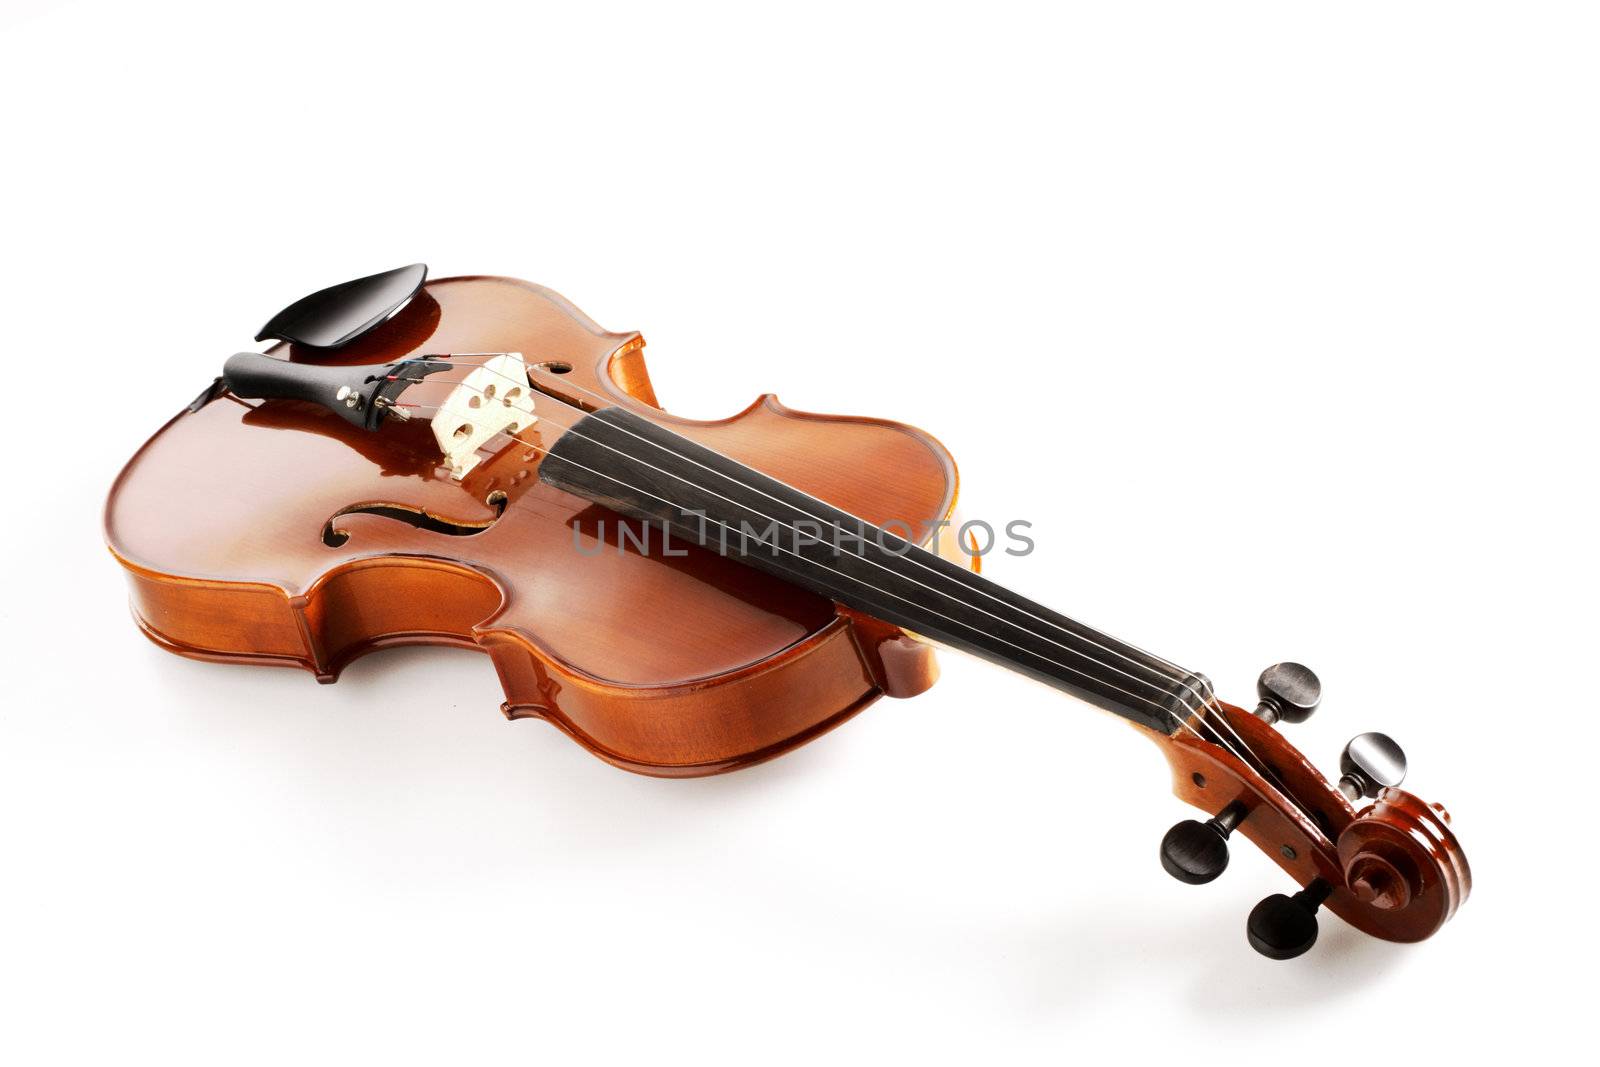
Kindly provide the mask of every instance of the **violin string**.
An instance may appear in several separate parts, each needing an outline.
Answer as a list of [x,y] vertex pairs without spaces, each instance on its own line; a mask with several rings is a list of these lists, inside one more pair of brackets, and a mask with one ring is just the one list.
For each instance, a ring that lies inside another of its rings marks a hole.
[[[1075,636],[1084,636],[1048,619],[1036,615],[1016,605],[1010,603],[980,587],[963,587],[968,588],[1004,606],[1017,611],[1047,625]],[[1175,681],[1185,676],[1195,675],[1174,662],[1159,655],[1125,641],[1120,641],[1135,651],[1159,662],[1176,673]],[[746,489],[751,490],[778,502],[775,498],[758,487],[749,485],[732,476],[715,470],[687,456],[683,458]],[[564,380],[563,385],[585,394],[608,405],[617,403],[617,399],[603,394],[574,382]],[[481,369],[503,378],[508,381],[518,385],[522,384],[516,377],[499,370],[486,364],[469,364],[475,369]],[[638,434],[624,426],[615,426],[615,428],[662,451],[668,451],[664,445]],[[480,393],[485,391],[465,381],[452,381],[430,378],[426,380],[439,384],[448,384],[461,385]],[[939,577],[949,579],[948,575],[913,558],[911,562],[923,569]],[[1122,657],[1142,667],[1146,666],[1120,652],[1094,642],[1089,638],[1084,638],[1111,653]],[[582,409],[541,391],[539,395],[578,410]],[[502,353],[452,353],[453,356],[498,355]],[[798,508],[808,517],[820,521],[825,521],[818,516]],[[1208,704],[1219,700],[1213,690],[1211,699]],[[990,579],[991,583],[998,587],[1004,588],[1001,584]],[[903,538],[896,538],[904,542]],[[530,382],[528,387],[533,388]],[[1094,629],[1085,625],[1089,629]]]
[[[1183,699],[1176,693],[1167,691],[1146,680],[1134,677],[1097,658],[1068,648],[1068,650],[1099,666],[1106,666],[1148,686],[1164,696],[1169,697],[1193,717],[1195,721],[1211,730],[1214,737],[1208,738],[1186,719],[1180,716],[1166,704],[1132,692],[1109,682],[1099,681],[1118,692],[1149,705],[1177,724],[1178,728],[1187,730],[1199,740],[1206,743],[1220,742],[1221,747],[1247,768],[1253,765],[1265,771],[1274,781],[1277,790],[1289,805],[1305,814],[1305,809],[1281,781],[1273,768],[1252,751],[1240,738],[1241,745],[1251,754],[1248,760],[1216,727],[1209,717],[1201,715],[1198,708]],[[990,637],[1025,654],[1077,675],[1096,681],[1092,675],[1012,642],[959,621],[924,605],[919,605],[925,609],[953,624],[980,635]],[[790,552],[775,544],[770,546],[822,570],[845,578],[874,592],[890,596],[914,606],[918,606],[915,601],[883,589],[817,561],[794,552]],[[665,471],[637,457],[578,432],[570,426],[563,427],[558,422],[556,427],[564,433],[572,433],[579,438],[604,447],[630,460],[651,468],[701,490],[724,499],[728,499],[703,486],[699,486],[671,472]],[[672,501],[610,475],[563,457],[561,461],[610,481],[634,492],[641,493],[680,511],[685,510]],[[534,451],[549,455],[550,449],[527,440],[514,433],[504,435]],[[442,405],[413,403],[398,406],[418,410],[443,411]],[[542,392],[540,395],[555,402],[565,408],[584,414],[583,409]],[[1010,625],[1034,637],[1065,648],[1048,638],[1002,619]],[[752,512],[766,518],[781,528],[793,530],[792,526],[749,507]],[[705,516],[710,521],[728,532],[737,532],[727,523]],[[930,588],[912,579],[907,579],[915,584]],[[965,606],[974,607],[970,604],[957,600]],[[438,384],[453,384],[441,380]],[[942,593],[949,599],[958,599]],[[487,446],[479,446],[480,451]],[[1178,682],[1182,679],[1171,679]]]
[[[1080,633],[1055,621],[1043,617],[993,594],[981,586],[967,586],[936,567],[919,560],[915,553],[908,551],[902,558],[935,577],[954,583],[962,592],[975,592],[1011,611],[1017,612],[1063,633],[1082,640],[1139,668],[1160,676],[1160,672],[1121,651],[1103,644],[1087,634]],[[1162,657],[1124,642],[1131,649],[1159,662],[1174,672],[1167,680],[1181,685],[1206,706],[1219,705],[1220,701],[1210,683],[1203,675],[1197,675]],[[661,451],[681,458],[710,473],[744,489],[749,490],[780,504],[785,503],[759,487],[747,483],[729,474],[717,470],[691,457],[671,452],[665,445],[637,433],[625,426],[618,425],[613,427]],[[616,403],[613,399],[574,382],[561,383],[607,404]],[[449,384],[463,386],[483,395],[488,399],[494,399],[494,393],[479,388],[466,381],[451,381],[428,378],[436,384]],[[482,369],[520,385],[516,377],[484,364],[475,364],[474,369]],[[1207,698],[1187,683],[1187,678],[1200,677],[1211,695]],[[826,519],[802,508],[797,508],[802,514],[815,521],[827,523]],[[919,546],[886,530],[890,535],[910,549],[915,549]],[[859,553],[852,553],[867,562],[885,569]],[[939,595],[952,599],[958,599],[940,590],[932,590]],[[540,396],[563,402],[541,391]],[[1000,588],[1004,587],[990,579],[989,583]],[[1017,625],[1009,620],[1001,619],[1011,625]],[[1083,623],[1085,629],[1094,630]],[[478,352],[466,355],[479,355]]]
[[[1252,760],[1248,760],[1218,731],[1208,718],[1200,715],[1198,709],[1175,692],[1171,692],[1145,679],[1141,679],[1095,657],[1068,647],[981,608],[977,609],[1024,633],[1062,648],[1097,666],[1107,667],[1173,700],[1198,722],[1211,729],[1216,741],[1227,751],[1247,767],[1252,764]],[[1094,681],[1094,676],[1076,668],[1002,638],[961,622],[925,605],[920,605],[925,609],[953,624],[983,636],[988,636],[1014,649],[1066,671]],[[1153,700],[1112,683],[1099,679],[1101,683],[1125,695],[1150,705],[1175,722],[1182,729],[1186,729],[1203,742],[1211,741],[1193,725],[1174,711],[1165,703]],[[731,503],[737,503],[706,487],[697,485],[671,472],[665,471],[639,458],[575,430],[570,426],[563,426],[558,422],[556,427],[566,433],[572,433],[579,438],[604,447],[628,459],[648,467],[693,487],[712,494]],[[790,552],[776,545],[772,547],[824,571],[838,575],[879,594],[890,596],[914,606],[918,606],[915,601],[878,587],[795,552]],[[641,493],[679,510],[684,510],[670,500],[623,481],[613,476],[567,459],[561,460],[635,492]],[[506,433],[508,437],[533,450],[548,455],[550,450],[513,433]],[[792,526],[751,507],[750,510],[781,528],[793,530]],[[969,607],[976,607],[950,595],[931,588],[913,579],[907,579],[920,586]],[[558,398],[541,393],[540,395],[555,402],[565,408],[585,414],[581,409]],[[442,405],[407,404],[403,407],[412,409],[442,411]],[[1275,778],[1271,768],[1252,753],[1253,761]],[[719,520],[710,519],[719,527],[729,532],[735,532],[732,526]],[[1279,782],[1280,791],[1291,804],[1295,803],[1287,790]],[[438,384],[468,384],[455,383],[445,380],[433,379]],[[865,557],[860,557],[866,562],[882,567]],[[1199,700],[1199,695],[1190,688],[1190,692]],[[1180,678],[1173,678],[1168,680],[1182,683]],[[466,385],[475,391],[484,392],[473,386]]]
[[[1131,698],[1149,704],[1163,714],[1177,722],[1179,726],[1188,729],[1203,741],[1208,740],[1191,725],[1165,704],[1106,682],[1082,671],[1022,646],[990,634],[931,609],[925,609],[955,625],[971,631],[980,635],[994,638],[1024,654],[1041,660],[1061,669],[1104,684]],[[917,605],[915,601],[878,587],[832,568],[821,562],[783,548],[773,543],[770,547],[829,573],[836,574],[871,591],[897,599],[907,603],[926,608],[926,605]],[[603,472],[565,458],[560,458],[560,461],[613,482],[627,489],[650,497],[678,510],[683,510],[675,503],[639,487],[630,484]],[[1153,688],[1156,692],[1172,696],[1177,703],[1192,715],[1198,715],[1197,709],[1174,694],[1166,694],[1166,691],[1145,680],[1133,679]],[[549,455],[549,448],[527,440],[515,434],[507,433],[506,436],[535,451]],[[729,524],[706,515],[707,521],[731,533],[738,534],[737,530]],[[425,409],[442,410],[441,405],[419,404],[404,405],[413,409]],[[566,426],[562,432],[573,433],[581,439],[594,440]],[[1103,666],[1108,666],[1101,661],[1092,657],[1086,657],[1091,662]],[[782,528],[793,529],[779,520],[771,519]],[[622,453],[627,458],[643,463],[635,457]],[[1234,751],[1234,756],[1244,762],[1243,757]]]
[[[1255,752],[1230,722],[1226,713],[1210,679],[1204,675],[1189,671],[1170,660],[1129,644],[1128,647],[1161,663],[1176,673],[1168,679],[1176,683],[1201,702],[1201,706],[1212,709],[1215,713],[1215,718],[1220,725],[1274,780],[1281,790],[1287,796],[1288,790],[1273,768]],[[995,595],[981,586],[968,586],[958,582],[954,578],[916,558],[915,550],[918,546],[913,545],[904,538],[897,538],[914,551],[908,551],[904,557],[922,570],[951,582],[964,591],[976,592],[1005,607],[1009,610],[1016,611],[1064,634],[1076,637],[1159,677],[1160,673],[1123,652],[1105,645],[1089,636],[1079,633],[1052,620],[1044,618],[1026,609],[1010,603]],[[758,493],[777,503],[783,502],[758,487],[750,485],[731,475],[718,471],[688,456],[678,456],[709,472],[748,490]],[[617,400],[573,381],[563,380],[562,385],[575,391],[586,394],[606,405],[615,404]],[[525,384],[512,375],[484,363],[468,364],[476,369],[483,369],[519,386]],[[615,428],[664,452],[674,455],[666,446],[643,436],[619,424]],[[827,522],[823,518],[799,507],[802,514],[818,522]],[[974,606],[948,594],[936,590],[932,591],[970,607]],[[457,353],[451,355],[482,356],[493,356],[501,353]],[[1201,691],[1197,691],[1187,680],[1196,677],[1200,679]],[[1003,619],[999,621],[1003,621],[1024,632],[1030,632],[1014,623]],[[1218,735],[1220,740],[1221,731],[1217,729],[1217,724],[1208,723]],[[532,369],[525,368],[530,376],[527,386],[533,388],[531,380]],[[872,563],[866,556],[858,553],[852,553],[867,562]],[[565,403],[547,393],[539,394],[554,399],[559,403]],[[1224,741],[1225,746],[1238,755],[1238,751]],[[462,382],[467,387],[481,393],[475,386]],[[998,587],[1005,588],[991,579],[989,582]],[[1052,641],[1057,647],[1068,648],[1060,643]],[[1117,671],[1131,678],[1126,671]],[[1071,648],[1066,650],[1082,655]],[[992,617],[999,618],[988,612],[984,612]],[[1100,661],[1091,658],[1092,663]],[[565,405],[573,408],[577,405]],[[1094,629],[1085,625],[1087,629]]]
[[[966,607],[973,608],[1032,637],[1046,641],[1088,662],[1110,669],[1123,676],[1143,684],[1176,701],[1211,730],[1226,749],[1242,762],[1253,762],[1273,778],[1282,793],[1288,798],[1289,792],[1273,768],[1254,751],[1228,720],[1226,713],[1209,679],[1202,675],[1196,676],[1166,659],[1144,651],[1133,646],[1128,646],[1166,665],[1179,673],[1166,679],[1186,690],[1198,700],[1202,706],[1215,711],[1215,720],[1220,720],[1220,725],[1225,728],[1244,751],[1250,753],[1251,761],[1246,761],[1241,753],[1222,733],[1212,716],[1201,716],[1198,710],[1186,700],[1181,698],[1177,692],[1157,686],[1146,679],[1140,678],[1096,657],[1062,644],[1017,623],[1011,620],[1006,619],[951,594],[908,578],[914,584]],[[957,587],[965,591],[974,591],[986,596],[1010,610],[1017,612],[1044,623],[1065,634],[1076,637],[1121,658],[1146,672],[1162,677],[1163,673],[1091,638],[1073,631],[1056,623],[994,596],[980,586],[967,586],[957,582]],[[704,486],[699,486],[685,478],[657,467],[644,460],[581,433],[576,433],[578,437],[605,448],[634,462],[639,463],[693,487],[712,494],[731,503],[736,502]],[[482,370],[502,378],[516,386],[532,388],[531,382],[515,377],[485,363],[463,364],[473,370]],[[494,387],[481,388],[466,381],[432,378],[434,384],[461,386],[483,395],[487,399],[494,399]],[[714,470],[688,456],[681,456],[677,458],[685,459],[744,488],[776,500],[769,494],[755,486],[751,486],[733,477]],[[917,566],[947,580],[954,581],[950,576],[916,559],[913,552],[921,550],[916,546],[906,542],[909,550],[905,555]],[[605,404],[615,403],[614,399],[603,395],[576,383],[568,381],[564,384],[577,391],[588,394]],[[471,353],[453,353],[445,354],[442,358],[482,356],[486,359],[505,354],[496,352],[475,352]],[[618,428],[629,435],[653,445],[662,451],[674,454],[664,446],[620,426]],[[547,393],[541,395],[565,407],[581,412],[584,410],[577,405]],[[748,509],[783,528],[792,529],[794,528],[754,508]],[[796,508],[803,514],[819,522],[837,528],[837,524],[825,520],[801,508]],[[856,557],[891,574],[894,572],[861,554],[851,553]],[[867,583],[863,583],[840,571],[834,570],[833,572],[881,593],[886,593],[886,590],[879,590]],[[638,492],[644,491],[599,472],[591,472]],[[1197,691],[1188,681],[1188,677],[1199,677],[1204,693]],[[1036,657],[1078,674],[1084,673],[1042,656]],[[678,508],[675,504],[652,494],[646,493],[671,507]],[[1127,691],[1111,683],[1107,683],[1112,688],[1131,696]],[[397,406],[421,408],[429,405],[411,404]],[[1174,714],[1166,709],[1164,705],[1158,705],[1170,716],[1176,718]],[[1001,638],[996,638],[1011,647],[1019,647]],[[420,384],[424,379],[412,379],[412,384]],[[941,617],[953,622],[949,617],[935,611]],[[726,530],[732,529],[725,524],[717,523]],[[514,433],[509,434],[513,439],[521,441]],[[963,627],[979,633],[974,627]],[[575,432],[570,427],[566,427],[567,432]],[[819,565],[814,561],[806,560],[814,565]],[[1145,699],[1146,703],[1155,703]],[[531,444],[523,440],[523,444]],[[798,555],[797,558],[807,559]],[[903,600],[907,598],[896,597]]]
[[[1106,667],[1125,677],[1150,687],[1165,696],[1177,700],[1179,704],[1195,716],[1216,735],[1216,740],[1221,742],[1222,746],[1242,762],[1248,764],[1252,763],[1266,772],[1268,776],[1272,778],[1280,791],[1287,798],[1290,794],[1286,786],[1273,768],[1255,752],[1251,746],[1242,738],[1227,720],[1226,713],[1210,684],[1208,679],[1201,676],[1205,688],[1210,694],[1209,698],[1198,692],[1188,682],[1185,675],[1189,675],[1193,672],[1183,672],[1178,676],[1167,677],[1167,680],[1185,689],[1199,701],[1202,707],[1210,708],[1215,712],[1215,716],[1199,716],[1199,710],[1182,698],[1177,693],[1156,685],[1146,679],[1140,678],[1096,657],[1062,644],[1017,623],[1011,620],[1003,618],[978,606],[946,592],[935,589],[925,583],[907,578],[917,585],[966,607],[974,608],[983,613],[1032,637],[1043,640],[1097,666]],[[1119,656],[1143,670],[1161,677],[1162,673],[1158,671],[1098,642],[1074,633],[1074,632],[1042,618],[1024,609],[1020,609],[988,594],[980,587],[970,587],[962,585],[957,586],[964,590],[971,589],[991,596],[996,602],[1021,613],[1052,626],[1064,633],[1082,638],[1095,646]],[[657,471],[693,487],[712,494],[731,503],[736,503],[728,498],[704,486],[700,486],[680,476],[657,467],[648,462],[605,443],[594,439],[584,434],[577,432],[570,427],[564,427],[564,432],[573,432],[579,438],[608,449],[627,459],[640,463]],[[487,389],[482,389],[465,381],[455,381],[447,379],[431,378],[434,384],[463,386],[491,400],[495,397],[491,386]],[[519,386],[527,386],[531,388],[531,383],[520,382],[514,377],[484,364],[470,364],[475,369],[482,369],[503,378]],[[539,395],[554,401],[563,407],[582,412],[582,409],[573,404],[547,393],[540,393]],[[757,487],[750,486],[736,478],[727,475],[723,475],[727,480],[775,500],[777,500]],[[750,510],[785,529],[793,529],[793,527],[783,523],[779,520],[751,507]],[[577,389],[604,401],[610,402],[608,398],[585,388],[574,383],[565,383],[573,386]],[[863,555],[851,553],[865,562],[893,574],[894,572]],[[1075,670],[1047,657],[1038,657],[1059,667],[1070,670],[1074,673],[1089,677],[1084,672]],[[667,451],[665,447],[629,431],[624,427],[618,427],[631,436],[655,445],[663,451]],[[1220,730],[1213,718],[1220,720],[1222,725],[1238,744],[1237,749]],[[637,492],[644,492],[636,487],[626,485],[618,480],[600,472],[592,472],[633,490]],[[950,577],[916,560],[912,557],[915,562],[924,569],[941,577],[949,578]],[[830,527],[836,525],[802,509],[797,509],[817,521],[827,523]],[[678,506],[660,497],[646,493],[671,507]],[[686,459],[705,469],[711,470],[686,455],[678,458]],[[855,579],[850,579],[879,592],[888,592],[876,588],[867,583],[862,583]],[[1108,683],[1112,688],[1129,695],[1127,691],[1112,683]],[[491,355],[484,353],[461,353],[458,355]],[[997,638],[1012,647],[1018,647],[1012,642],[1006,641],[1002,638]],[[941,617],[953,622],[947,615],[934,611]],[[1176,670],[1182,671],[1182,669],[1167,661],[1163,660]],[[1246,759],[1240,748],[1249,753],[1250,759]],[[908,542],[908,547],[914,550],[921,550]],[[852,577],[839,571],[833,571],[844,577]],[[732,530],[726,524],[718,523],[725,529]],[[978,633],[982,632],[970,627],[963,627]],[[430,405],[408,405],[412,407],[425,407]],[[511,437],[516,440],[522,440],[511,433]],[[909,603],[913,603],[902,597],[896,597]],[[1169,710],[1168,715],[1177,718]],[[1146,703],[1155,703],[1145,699]],[[816,565],[815,561],[808,561]],[[1199,736],[1198,731],[1194,731]],[[934,610],[930,608],[926,610]]]
[[[963,606],[972,608],[1003,624],[1011,627],[1027,635],[1043,640],[1060,648],[1070,654],[1100,666],[1103,666],[1137,683],[1149,686],[1164,695],[1178,696],[1174,693],[1169,693],[1167,688],[1156,685],[1147,679],[1141,678],[1080,650],[1061,643],[1034,631],[1011,619],[1006,618],[993,612],[968,602],[962,598],[943,590],[937,589],[925,583],[912,578],[906,578],[912,583],[936,595],[952,601]],[[654,466],[646,461],[629,453],[582,433],[570,426],[560,426],[563,432],[570,433],[579,438],[600,446],[628,459],[642,464],[658,472],[674,478],[693,488],[708,492],[729,503],[737,504],[739,503],[705,486],[692,482],[673,473]],[[1167,676],[1162,672],[1129,657],[1123,656],[1129,662],[1143,670],[1162,678],[1169,683],[1174,683],[1188,690],[1197,701],[1202,699],[1199,693],[1191,686],[1185,685],[1182,677]],[[899,538],[909,550],[907,554],[900,557],[915,562],[924,569],[940,577],[947,578],[949,577],[915,559],[914,553],[924,551],[918,546]],[[895,576],[897,572],[879,562],[859,553],[849,553],[854,557],[860,559],[867,564]],[[746,507],[758,516],[776,524],[785,529],[793,530],[792,525],[787,524],[778,518],[746,505],[737,505]],[[783,502],[756,487],[748,485],[735,478],[727,477],[729,481],[754,491],[782,505]],[[805,510],[797,507],[796,510],[820,523],[824,523],[836,529],[841,529],[837,524],[823,518]],[[1115,650],[1086,637],[1086,641],[1105,651],[1115,653]],[[438,382],[438,384],[460,384],[476,391],[481,391],[467,383]],[[711,469],[687,456],[681,457],[707,470]],[[964,591],[978,591],[973,587],[959,585],[955,587]],[[1080,636],[1062,627],[1056,627],[1064,633]],[[655,498],[676,508],[678,506],[659,497]],[[635,491],[644,491],[633,486],[618,482]],[[1036,619],[1039,617],[1024,610],[1020,612]],[[997,599],[997,602],[1009,608],[1013,606]],[[514,433],[507,435],[516,440],[522,441]],[[629,435],[642,440],[647,440],[631,432]],[[725,528],[732,529],[726,524],[718,523]],[[874,587],[868,586],[880,592],[888,592],[884,590],[878,590]],[[485,394],[485,396],[492,399],[492,394]],[[1187,700],[1183,704],[1188,707]],[[562,462],[571,462],[566,459]],[[614,477],[611,481],[617,481]]]
[[[1180,667],[1171,661],[1130,645],[1134,649],[1164,664],[1177,673],[1167,677],[1167,681],[1174,683],[1189,692],[1202,706],[1213,710],[1216,715],[1208,717],[1207,723],[1223,742],[1225,747],[1243,759],[1238,750],[1223,737],[1217,724],[1208,720],[1214,717],[1240,747],[1251,756],[1253,761],[1268,773],[1287,796],[1288,790],[1271,766],[1257,754],[1232,725],[1210,680],[1203,675],[1197,675]],[[909,550],[902,558],[907,559],[920,569],[952,583],[964,592],[976,592],[1012,611],[1020,613],[1060,632],[1077,638],[1120,658],[1142,670],[1161,677],[1162,673],[1124,653],[1093,639],[1000,598],[980,586],[968,586],[958,582],[954,578],[916,558],[918,547],[902,538],[896,538],[906,544]],[[924,583],[915,582],[920,586],[948,599],[967,607],[971,607],[1003,623],[1030,635],[1044,640],[1074,655],[1110,669],[1126,677],[1150,685],[1149,681],[1137,677],[1110,664],[1030,630],[1011,620],[1006,619],[942,590],[932,588]],[[700,467],[741,487],[771,499],[778,503],[783,503],[763,490],[707,466],[688,456],[678,456]],[[518,386],[532,387],[530,382],[519,381],[516,377],[484,363],[464,364],[476,370],[484,370]],[[561,385],[590,396],[606,404],[613,404],[615,400],[572,381],[563,381]],[[492,386],[486,391],[465,381],[440,380],[430,379],[437,384],[460,385],[493,399]],[[619,430],[660,450],[674,455],[663,445],[621,426],[616,426]],[[600,445],[637,462],[646,462],[579,433],[579,437]],[[851,553],[864,561],[889,573],[893,572],[860,553]],[[494,356],[502,353],[452,353],[451,356]],[[541,391],[540,395],[577,410],[583,410]],[[796,508],[804,515],[819,522],[828,521],[802,508]],[[1201,690],[1197,691],[1188,679],[1196,677],[1200,678]],[[1152,685],[1165,695],[1170,695],[1176,698],[1177,694]],[[779,521],[759,511],[754,512],[774,522]],[[1187,700],[1182,700],[1183,707],[1190,707]],[[694,486],[705,491],[712,491],[703,486]],[[678,478],[687,484],[694,485],[684,479]]]

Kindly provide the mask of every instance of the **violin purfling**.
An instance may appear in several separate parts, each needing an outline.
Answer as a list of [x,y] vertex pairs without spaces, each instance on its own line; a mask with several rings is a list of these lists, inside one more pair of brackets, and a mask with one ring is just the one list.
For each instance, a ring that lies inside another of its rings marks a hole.
[[646,775],[695,776],[734,770],[777,756],[839,725],[881,696],[913,697],[935,682],[934,644],[970,652],[1126,719],[1166,754],[1177,795],[1208,817],[1177,823],[1160,842],[1160,864],[1179,881],[1202,885],[1223,873],[1235,833],[1261,847],[1300,887],[1262,900],[1245,923],[1248,943],[1272,958],[1298,957],[1314,944],[1323,907],[1376,938],[1418,942],[1438,930],[1470,892],[1470,870],[1444,810],[1401,789],[1406,757],[1388,736],[1364,733],[1347,745],[1332,781],[1289,744],[1279,725],[1304,721],[1320,704],[1320,681],[1303,665],[1279,662],[1262,673],[1253,711],[1220,700],[1206,677],[1083,624],[981,576],[955,531],[956,464],[934,437],[900,422],[795,412],[766,395],[732,418],[707,423],[670,416],[656,401],[637,333],[608,333],[551,290],[513,279],[478,276],[430,280],[420,263],[315,292],[274,316],[256,337],[276,344],[228,358],[218,379],[144,444],[114,483],[105,511],[106,542],[127,573],[138,627],[162,648],[199,659],[302,667],[329,683],[360,654],[402,644],[450,645],[487,652],[503,684],[507,717],[546,719],[603,760]]

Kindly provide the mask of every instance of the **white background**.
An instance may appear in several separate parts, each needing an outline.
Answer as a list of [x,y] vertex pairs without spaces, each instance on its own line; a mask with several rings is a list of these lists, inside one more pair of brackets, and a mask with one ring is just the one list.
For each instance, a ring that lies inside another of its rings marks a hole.
[[[8,6],[0,27],[0,300],[5,308],[4,708],[0,708],[0,1058],[9,1063],[459,1062],[932,1060],[1238,1062],[1449,1062],[1473,1052],[1528,1055],[1586,1035],[1594,925],[1590,746],[1597,701],[1594,544],[1597,248],[1597,27],[1586,5],[1516,4],[790,5],[35,3]],[[104,493],[123,460],[281,306],[310,289],[419,258],[437,275],[502,272],[556,287],[609,329],[643,329],[660,398],[676,413],[720,418],[769,389],[797,408],[902,418],[941,436],[961,463],[966,514],[1036,522],[1037,553],[992,561],[991,576],[1213,676],[1226,698],[1247,703],[1262,665],[1300,658],[1324,676],[1326,706],[1292,738],[1329,771],[1350,734],[1381,728],[1406,745],[1416,792],[1449,805],[1479,880],[1458,918],[1420,947],[1382,945],[1326,917],[1317,949],[1293,964],[1261,960],[1244,943],[1244,915],[1287,879],[1247,846],[1218,883],[1186,888],[1160,872],[1155,845],[1182,808],[1156,749],[1114,718],[955,654],[931,694],[876,707],[827,738],[770,765],[713,780],[655,781],[611,769],[539,722],[506,723],[490,664],[468,653],[412,649],[370,657],[329,688],[298,672],[198,664],[163,654],[136,633],[97,525]]]

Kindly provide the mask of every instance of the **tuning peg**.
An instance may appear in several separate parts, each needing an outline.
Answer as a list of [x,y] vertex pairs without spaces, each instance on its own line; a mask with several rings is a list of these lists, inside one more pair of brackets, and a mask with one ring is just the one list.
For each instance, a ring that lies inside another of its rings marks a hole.
[[1215,879],[1226,869],[1229,860],[1228,837],[1247,812],[1242,802],[1235,801],[1213,818],[1203,823],[1195,820],[1185,820],[1174,825],[1162,839],[1160,853],[1162,867],[1176,879],[1191,885],[1205,884]]
[[1320,704],[1321,691],[1319,678],[1308,668],[1295,662],[1282,662],[1266,668],[1259,677],[1257,686],[1260,702],[1254,713],[1270,725],[1278,722],[1299,723],[1308,719]]
[[1317,910],[1331,892],[1331,884],[1317,877],[1304,889],[1292,896],[1274,894],[1263,899],[1251,912],[1247,922],[1247,937],[1252,947],[1268,958],[1281,960],[1297,957],[1315,945],[1318,934]]
[[1347,798],[1353,802],[1363,797],[1375,798],[1382,789],[1400,785],[1405,778],[1407,763],[1404,752],[1393,739],[1382,733],[1368,732],[1356,736],[1345,746],[1340,759],[1341,778],[1338,785]]

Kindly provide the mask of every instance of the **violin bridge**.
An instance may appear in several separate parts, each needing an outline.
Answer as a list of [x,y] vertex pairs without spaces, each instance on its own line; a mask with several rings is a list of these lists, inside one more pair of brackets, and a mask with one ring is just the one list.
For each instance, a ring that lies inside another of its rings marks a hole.
[[525,363],[521,353],[499,353],[473,368],[440,405],[432,420],[433,433],[454,480],[462,480],[479,462],[478,449],[498,434],[514,435],[537,421]]

